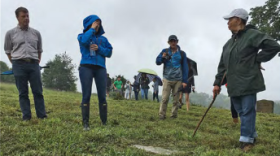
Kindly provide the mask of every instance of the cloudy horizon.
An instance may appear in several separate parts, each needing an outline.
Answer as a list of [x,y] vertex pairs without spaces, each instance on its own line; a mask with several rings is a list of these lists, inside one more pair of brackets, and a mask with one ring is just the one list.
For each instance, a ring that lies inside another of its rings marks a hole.
[[[25,7],[29,10],[30,18],[30,27],[37,29],[41,33],[43,42],[43,51],[41,65],[44,65],[56,55],[66,52],[73,59],[73,63],[78,66],[81,58],[77,39],[77,35],[82,32],[83,27],[82,22],[85,17],[91,14],[97,14],[102,20],[103,26],[106,33],[104,35],[113,46],[113,53],[112,57],[106,60],[107,71],[113,77],[120,74],[132,81],[138,70],[142,68],[149,68],[154,70],[162,78],[162,66],[155,65],[155,60],[161,50],[168,47],[167,40],[168,36],[172,34],[177,35],[181,49],[185,51],[189,57],[196,61],[198,65],[199,75],[195,78],[197,92],[204,92],[212,95],[213,84],[223,46],[230,37],[231,33],[227,27],[227,21],[223,20],[223,16],[229,14],[234,8],[244,8],[249,12],[251,8],[264,5],[266,0],[237,0],[233,1],[229,0],[203,1],[204,0],[191,1],[179,0],[175,1],[165,0],[155,0],[151,1],[145,0],[106,0],[102,1],[92,0],[86,0],[82,1],[76,0],[39,0],[1,0],[1,60],[7,63],[10,68],[11,66],[4,51],[4,38],[7,31],[13,28],[18,24],[14,14],[15,9],[21,6]],[[267,90],[258,94],[258,100],[264,99],[273,100],[280,100],[280,85],[279,81],[280,77],[279,71],[276,67],[280,68],[280,57],[275,57],[270,61],[261,65],[266,69],[263,73]],[[78,91],[81,91],[81,86],[79,80],[76,82]],[[222,93],[227,95],[225,88],[223,86]],[[79,78],[77,68],[74,74]],[[95,85],[93,85],[93,92],[96,92]]]

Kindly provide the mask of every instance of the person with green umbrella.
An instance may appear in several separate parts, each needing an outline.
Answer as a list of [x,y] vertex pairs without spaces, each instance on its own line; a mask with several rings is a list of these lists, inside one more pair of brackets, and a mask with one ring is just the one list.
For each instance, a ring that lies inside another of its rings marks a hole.
[[[168,39],[168,43],[170,47],[166,49],[163,49],[161,53],[157,56],[156,60],[156,64],[159,65],[164,64],[163,71],[163,83],[162,100],[159,113],[160,119],[163,120],[166,118],[166,114],[167,106],[169,99],[171,91],[174,93],[177,92],[180,86],[183,85],[183,89],[187,86],[188,80],[187,81],[188,75],[188,67],[186,53],[182,51],[178,45],[178,40],[176,36],[175,35],[171,35]],[[171,118],[177,118],[177,114],[179,102],[179,94],[176,94],[173,98],[173,102],[172,113]]]
[[141,92],[141,96],[143,100],[145,95],[145,98],[147,101],[148,97],[149,83],[150,83],[149,79],[144,72],[143,74],[142,72],[140,79]]

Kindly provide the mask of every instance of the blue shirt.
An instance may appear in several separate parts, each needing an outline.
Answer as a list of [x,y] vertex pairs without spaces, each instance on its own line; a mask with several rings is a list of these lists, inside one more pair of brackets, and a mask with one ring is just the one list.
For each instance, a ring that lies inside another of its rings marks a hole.
[[[163,49],[161,53],[158,56],[156,60],[156,64],[159,65],[164,64],[163,75],[164,78],[170,81],[181,81],[185,83],[188,83],[187,78],[188,80],[188,67],[186,55],[187,54],[183,53],[183,58],[181,58],[181,53],[179,45],[178,47],[178,51],[177,51],[174,53],[172,53],[170,47],[168,50],[168,55],[172,57],[170,58],[172,59],[168,60],[162,57],[163,53],[166,52],[166,49]],[[182,63],[181,61],[182,59]]]

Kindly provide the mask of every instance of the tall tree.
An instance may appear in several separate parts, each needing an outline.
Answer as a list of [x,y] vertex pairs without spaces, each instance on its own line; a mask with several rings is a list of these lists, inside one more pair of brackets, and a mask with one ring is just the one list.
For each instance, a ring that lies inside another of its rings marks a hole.
[[265,4],[265,5],[249,9],[252,11],[248,14],[250,15],[252,20],[249,22],[259,28],[259,30],[260,30],[268,34],[273,37],[276,41],[280,41],[280,1],[278,0],[267,0]]
[[[4,82],[13,83],[15,82],[14,76],[12,75],[1,75],[0,78],[0,82]],[[8,67],[8,66],[5,62],[1,61],[0,62],[0,73],[4,72],[5,71],[12,70],[12,69]]]
[[75,75],[74,76],[74,71],[76,67],[72,62],[72,59],[66,53],[61,54],[57,54],[53,60],[48,61],[46,65],[51,67],[50,68],[50,69],[44,71],[42,75],[42,79],[44,87],[54,89],[66,91],[76,91],[77,89],[76,83],[75,82],[77,79]]

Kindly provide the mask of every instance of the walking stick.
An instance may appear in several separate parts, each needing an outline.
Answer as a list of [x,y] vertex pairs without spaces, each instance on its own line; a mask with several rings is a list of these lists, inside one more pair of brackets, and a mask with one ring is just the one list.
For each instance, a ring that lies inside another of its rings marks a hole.
[[[217,96],[217,94],[215,94],[211,103],[210,104],[208,108],[199,122],[192,136],[193,137],[194,137],[197,131],[200,126],[200,125],[204,119],[206,115],[212,106],[215,101],[215,100]],[[221,86],[224,80],[226,73],[227,72],[225,72],[222,79],[221,83],[220,87]]]

